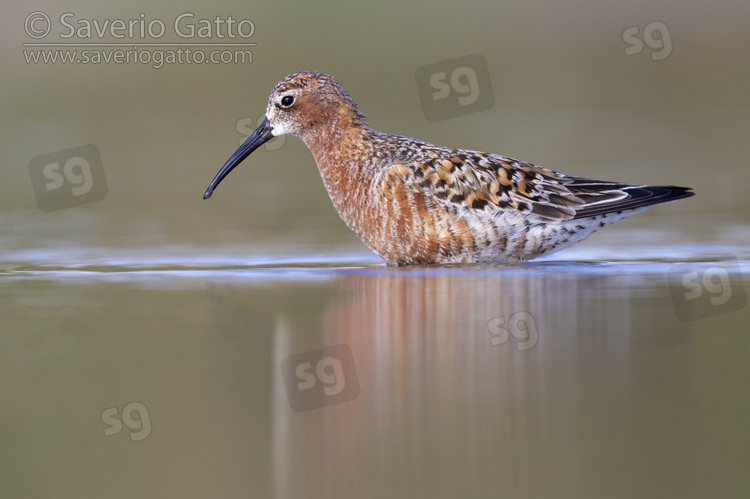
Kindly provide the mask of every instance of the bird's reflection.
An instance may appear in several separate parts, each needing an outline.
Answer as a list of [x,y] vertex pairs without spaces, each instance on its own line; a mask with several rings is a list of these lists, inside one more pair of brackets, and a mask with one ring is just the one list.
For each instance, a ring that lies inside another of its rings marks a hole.
[[[273,331],[274,370],[273,436],[274,482],[280,497],[317,496],[362,497],[361,484],[370,483],[373,498],[387,491],[382,480],[401,481],[406,488],[448,497],[471,494],[472,483],[486,486],[511,474],[519,485],[532,478],[524,464],[532,449],[550,437],[544,430],[555,426],[539,409],[547,405],[576,407],[581,398],[576,382],[584,374],[577,364],[580,356],[605,355],[608,365],[627,364],[630,315],[627,300],[610,301],[604,309],[600,299],[606,284],[603,277],[545,272],[511,271],[422,270],[346,274],[335,279],[335,291],[322,303],[321,312],[301,321],[295,317],[299,310],[278,313]],[[327,406],[325,387],[344,392],[348,380],[335,378],[348,369],[356,374],[357,392]],[[324,348],[346,344],[352,356],[333,360]],[[278,366],[294,354],[298,370],[285,373]],[[304,407],[291,407],[311,393]],[[602,337],[603,330],[623,332]],[[344,369],[328,368],[338,361]]]

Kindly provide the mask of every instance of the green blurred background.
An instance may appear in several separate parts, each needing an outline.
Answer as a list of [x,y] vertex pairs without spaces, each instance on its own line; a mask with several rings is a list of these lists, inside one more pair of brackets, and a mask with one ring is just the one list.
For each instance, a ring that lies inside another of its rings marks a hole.
[[[691,221],[690,236],[710,239],[717,222],[747,222],[750,198],[743,194],[750,173],[744,166],[749,150],[750,67],[745,59],[750,43],[746,28],[750,15],[750,5],[740,1],[709,4],[698,2],[543,2],[377,3],[353,5],[334,2],[307,3],[187,2],[179,6],[135,2],[126,6],[71,1],[2,6],[2,95],[0,113],[3,236],[15,236],[8,244],[25,246],[83,238],[82,244],[131,245],[166,243],[250,244],[254,242],[360,244],[334,213],[307,148],[297,139],[287,137],[277,150],[256,153],[225,182],[210,201],[201,200],[203,189],[240,141],[237,121],[263,114],[271,88],[284,75],[304,69],[331,73],[352,95],[374,128],[451,146],[500,153],[574,175],[630,182],[687,185],[697,190],[695,199],[660,207],[625,223],[635,227],[648,224],[650,215]],[[158,42],[184,42],[171,33],[171,23],[180,13],[193,12],[196,20],[219,17],[252,20],[257,30],[248,41],[256,43],[251,64],[175,64],[156,69],[149,64],[26,64],[21,43],[35,41],[24,33],[24,18],[36,9],[52,18],[53,30],[44,41],[59,42],[59,15],[71,11],[70,23],[81,19],[163,19],[168,31]],[[85,144],[95,144],[100,150],[109,190],[105,200],[44,215],[37,208],[27,166],[32,157]],[[414,73],[420,66],[477,52],[487,60],[496,102],[490,110],[433,123],[424,119]],[[639,54],[627,56],[623,30],[661,20],[668,26],[673,51],[665,60],[652,60],[648,46]]]

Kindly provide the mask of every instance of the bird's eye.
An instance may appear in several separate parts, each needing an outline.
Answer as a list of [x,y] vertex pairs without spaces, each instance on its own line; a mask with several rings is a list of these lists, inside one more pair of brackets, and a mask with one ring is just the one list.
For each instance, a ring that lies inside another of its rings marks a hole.
[[287,95],[283,97],[282,98],[280,102],[283,108],[287,108],[291,107],[294,103],[295,102],[295,98],[291,95]]

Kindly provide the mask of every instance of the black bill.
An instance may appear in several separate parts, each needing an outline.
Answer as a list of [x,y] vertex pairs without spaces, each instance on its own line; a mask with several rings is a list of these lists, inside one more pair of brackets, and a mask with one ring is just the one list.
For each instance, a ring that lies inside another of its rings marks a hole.
[[274,137],[272,133],[273,127],[269,125],[268,118],[264,118],[256,129],[248,138],[232,155],[221,168],[213,179],[204,193],[203,199],[209,199],[220,182],[238,165],[248,156],[259,147],[270,140]]

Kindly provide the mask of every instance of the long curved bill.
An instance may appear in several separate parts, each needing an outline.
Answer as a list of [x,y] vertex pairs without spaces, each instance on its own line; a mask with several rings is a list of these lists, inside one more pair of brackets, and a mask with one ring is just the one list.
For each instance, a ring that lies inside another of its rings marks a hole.
[[248,156],[259,147],[274,137],[272,133],[273,127],[269,124],[268,119],[264,118],[256,129],[248,138],[232,155],[221,168],[213,179],[204,193],[203,199],[209,199],[220,182],[237,166]]

